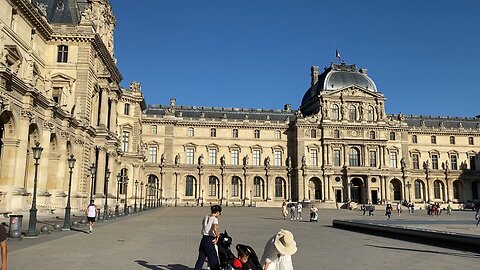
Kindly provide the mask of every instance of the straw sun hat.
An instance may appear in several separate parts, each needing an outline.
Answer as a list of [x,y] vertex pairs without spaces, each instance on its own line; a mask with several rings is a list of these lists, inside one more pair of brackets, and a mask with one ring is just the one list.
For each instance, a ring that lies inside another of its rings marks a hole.
[[295,243],[293,235],[290,231],[281,229],[282,230],[277,233],[275,239],[274,244],[278,251],[283,255],[293,255],[297,250],[296,241]]

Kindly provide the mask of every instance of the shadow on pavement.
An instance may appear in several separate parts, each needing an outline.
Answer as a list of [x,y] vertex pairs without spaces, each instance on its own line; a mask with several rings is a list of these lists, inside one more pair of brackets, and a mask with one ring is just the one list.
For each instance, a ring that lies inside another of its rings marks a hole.
[[83,230],[71,227],[70,230],[73,231],[80,232],[84,233],[89,234],[89,231]]
[[473,254],[467,253],[463,253],[445,252],[430,250],[420,249],[416,249],[397,247],[388,246],[370,245],[365,245],[365,246],[378,248],[405,251],[409,251],[423,253],[428,253],[442,255],[446,255],[459,257],[474,258],[480,258],[480,255]]
[[160,265],[150,264],[147,262],[143,260],[136,260],[135,262],[144,267],[148,269],[157,270],[192,270],[194,269],[181,264],[174,264]]

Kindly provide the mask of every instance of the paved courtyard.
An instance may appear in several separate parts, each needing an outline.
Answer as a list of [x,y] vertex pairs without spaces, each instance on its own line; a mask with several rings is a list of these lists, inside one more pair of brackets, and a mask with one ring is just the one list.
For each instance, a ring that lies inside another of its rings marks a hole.
[[[185,270],[192,269],[196,259],[199,239],[200,221],[203,215],[208,213],[209,208],[183,207],[168,207],[106,222],[101,222],[91,235],[78,231],[54,232],[50,235],[40,235],[38,239],[9,240],[9,270],[41,269],[138,269]],[[378,211],[374,217],[363,217],[360,211],[336,210],[321,210],[318,223],[284,220],[280,216],[280,210],[275,208],[251,208],[229,207],[224,209],[220,221],[221,230],[227,230],[232,237],[234,245],[240,243],[251,245],[261,257],[265,241],[282,228],[292,231],[297,242],[298,252],[293,256],[294,268],[298,270],[329,269],[477,269],[480,262],[480,254],[443,248],[336,229],[331,227],[332,219],[371,219],[381,223],[386,218]],[[480,227],[475,227],[473,212],[454,212],[453,216],[427,217],[424,212],[418,212],[413,215],[394,216],[394,220],[387,222],[399,222],[434,223],[436,229],[447,229],[452,228],[468,233],[480,234]],[[85,225],[79,230],[88,230]]]

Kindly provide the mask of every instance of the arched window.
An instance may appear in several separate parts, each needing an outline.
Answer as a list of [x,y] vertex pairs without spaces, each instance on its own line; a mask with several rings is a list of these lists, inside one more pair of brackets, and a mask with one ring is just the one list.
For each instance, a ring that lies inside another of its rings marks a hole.
[[254,180],[254,192],[253,196],[256,197],[262,197],[263,189],[263,180],[259,177],[255,177]]
[[238,129],[233,129],[232,133],[232,137],[234,138],[238,138]]
[[260,130],[254,130],[254,138],[258,138],[256,139],[260,138]]
[[276,130],[274,134],[274,139],[281,139],[281,132],[278,130]]
[[437,199],[442,199],[442,186],[443,186],[441,182],[437,180],[437,181],[434,182],[434,198]]
[[374,121],[374,110],[373,106],[368,106],[367,113],[367,121],[372,122],[370,121]]
[[311,132],[311,138],[316,138],[317,134],[316,130],[314,129],[312,129]]
[[460,199],[460,192],[461,188],[458,180],[453,182],[453,195],[454,199]]
[[454,136],[450,136],[450,144],[455,144],[455,137]]
[[153,134],[157,134],[157,126],[156,125],[152,125],[151,128],[151,133]]
[[472,137],[468,137],[468,144],[470,145],[474,145],[474,138]]
[[210,176],[209,179],[209,196],[217,196],[217,178],[214,176]]
[[186,187],[185,196],[193,196],[194,194],[194,177],[189,175],[189,176],[186,177]]
[[420,181],[416,180],[414,184],[415,199],[422,199],[422,186]]
[[126,180],[128,177],[128,169],[124,168],[122,168],[120,172],[121,177],[119,183],[118,181],[119,188],[118,186],[120,195],[121,194],[125,194],[126,188],[126,184],[127,184]]
[[349,166],[355,167],[360,166],[360,152],[357,148],[353,147],[349,149]]
[[334,138],[340,138],[340,134],[339,130],[334,130]]
[[187,129],[187,136],[189,137],[193,137],[194,135],[194,128],[190,127]]
[[210,132],[210,136],[212,137],[216,137],[216,129],[215,128],[211,128]]
[[412,143],[417,143],[417,135],[412,135]]
[[232,177],[231,186],[231,196],[234,197],[239,197],[241,186],[240,184],[241,182],[240,178],[238,176],[234,176]]
[[278,176],[275,180],[275,197],[283,197],[283,179],[279,177]]
[[431,136],[431,142],[432,144],[436,144],[436,136]]
[[396,140],[396,137],[395,132],[390,132],[390,137],[389,135],[390,140]]
[[350,105],[349,110],[349,120],[352,121],[356,121],[357,117],[356,107],[354,105]]
[[376,137],[375,131],[370,131],[369,138],[371,139],[375,139]]
[[336,104],[335,103],[332,107],[332,119],[335,120],[339,120],[340,118],[340,113],[339,106]]

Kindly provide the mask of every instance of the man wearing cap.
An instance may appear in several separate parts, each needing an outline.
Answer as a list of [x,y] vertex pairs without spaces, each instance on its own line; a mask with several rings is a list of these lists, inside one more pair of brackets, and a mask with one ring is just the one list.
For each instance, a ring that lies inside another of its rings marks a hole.
[[292,262],[291,257],[297,250],[296,241],[295,243],[293,235],[290,231],[282,229],[275,235],[269,239],[265,246],[261,261],[264,270],[293,270],[293,266]]

